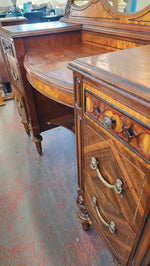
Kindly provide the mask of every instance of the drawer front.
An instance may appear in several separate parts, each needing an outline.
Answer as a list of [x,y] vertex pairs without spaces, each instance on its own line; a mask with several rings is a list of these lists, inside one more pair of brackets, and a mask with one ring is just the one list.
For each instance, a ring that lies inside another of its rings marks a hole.
[[26,122],[28,124],[29,121],[27,111],[26,105],[24,99],[24,97],[17,91],[13,89],[13,94],[15,98],[16,102],[16,107],[17,105],[18,112],[22,119],[22,121]]
[[17,90],[17,88],[21,91],[22,84],[21,77],[17,61],[15,61],[17,60],[11,57],[12,56],[7,55],[8,65],[9,65],[10,77],[11,83]]
[[[128,257],[134,241],[134,237],[138,232],[144,216],[144,210],[149,194],[150,187],[148,187],[147,182],[149,174],[149,170],[135,158],[126,152],[124,156],[124,148],[116,143],[104,129],[100,129],[90,121],[84,117],[84,157],[85,179],[85,203],[91,215],[95,220],[98,227],[106,233],[108,240],[115,249],[118,250],[117,246],[120,240],[120,248],[124,248],[124,243],[127,243],[126,252],[122,250],[120,252],[124,257],[123,261]],[[116,236],[118,240],[116,245],[116,238],[110,234],[109,233],[109,229],[103,225],[99,219],[96,210],[91,203],[94,196],[96,196],[98,205],[102,200],[102,208],[99,204],[99,206],[107,222],[113,220],[116,224],[117,232]],[[118,182],[116,180],[120,180],[122,184],[121,186],[122,190],[118,191],[114,185]],[[93,166],[92,158],[96,158],[98,171]],[[144,197],[142,197],[145,184],[147,187]],[[107,214],[107,207],[110,211],[113,210],[113,214],[109,215],[109,210]],[[106,208],[106,215],[105,212],[105,206]]]
[[[132,229],[124,219],[117,209],[107,197],[102,190],[98,189],[98,180],[96,180],[92,177],[86,171],[85,192],[85,198],[86,206],[91,217],[92,221],[96,226],[98,230],[106,240],[113,251],[115,256],[122,265],[126,265],[128,261],[130,253],[132,249],[136,235]],[[95,197],[97,201],[95,206],[93,205]]]
[[85,103],[84,110],[85,114],[98,124],[105,128],[106,130],[127,146],[145,160],[150,163],[150,125],[143,125],[138,121],[133,118],[129,115],[123,113],[114,106],[105,100],[99,97],[85,89],[84,93],[84,97]]

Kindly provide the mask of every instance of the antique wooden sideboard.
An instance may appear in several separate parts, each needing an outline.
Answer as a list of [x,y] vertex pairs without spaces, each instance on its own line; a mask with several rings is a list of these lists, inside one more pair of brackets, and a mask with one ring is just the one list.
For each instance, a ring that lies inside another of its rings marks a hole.
[[[9,77],[7,69],[7,67],[4,60],[3,51],[0,43],[0,85],[2,86],[7,90],[8,85],[9,87]],[[27,19],[23,17],[6,17],[4,18],[0,18],[0,27],[8,26],[13,25],[18,25],[27,23]],[[0,105],[4,105],[5,104],[2,97],[0,92]],[[8,97],[6,96],[5,98],[7,99]]]
[[59,22],[6,27],[1,29],[1,40],[8,65],[11,83],[16,96],[17,107],[20,114],[27,133],[32,133],[38,152],[42,153],[41,141],[42,137],[39,133],[60,125],[74,131],[74,120],[77,143],[78,181],[78,193],[77,202],[79,209],[79,214],[84,230],[89,229],[92,222],[104,239],[117,262],[123,265],[146,265],[149,261],[149,236],[150,232],[149,225],[150,155],[150,82],[149,78],[150,28],[150,6],[139,12],[131,14],[122,14],[114,10],[106,0],[92,0],[83,6],[75,6],[71,0],[67,2],[64,18]]

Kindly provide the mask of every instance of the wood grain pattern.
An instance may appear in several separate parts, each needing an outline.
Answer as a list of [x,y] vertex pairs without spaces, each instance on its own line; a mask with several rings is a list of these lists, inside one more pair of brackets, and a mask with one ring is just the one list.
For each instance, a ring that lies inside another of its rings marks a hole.
[[[124,265],[127,263],[130,254],[135,238],[135,234],[134,232],[127,223],[123,220],[121,215],[120,214],[109,200],[105,195],[102,190],[98,190],[97,185],[97,183],[90,179],[90,178],[86,171],[85,192],[85,197],[86,205],[88,209],[91,216],[92,221],[97,228],[100,233],[108,242],[111,247],[112,245],[112,250],[114,250],[115,257],[117,253],[117,261]],[[97,196],[98,198],[98,208],[101,213],[101,214],[107,222],[108,223],[110,223],[110,221],[114,221],[116,225],[116,234],[114,235],[111,234],[106,226],[102,224],[99,218],[95,209],[92,205],[91,201],[92,201],[93,196]]]
[[134,38],[134,34],[133,33],[129,34],[131,35],[130,37],[128,32],[128,34],[123,33],[123,35],[119,35],[118,32],[116,32],[112,33],[111,28],[110,31],[101,29],[101,32],[99,28],[98,32],[94,31],[95,30],[89,27],[85,26],[83,27],[84,29],[82,35],[82,39],[83,43],[90,44],[88,45],[93,45],[98,47],[102,47],[106,49],[111,49],[115,51],[120,50],[127,49],[140,46],[145,44],[149,44],[150,42],[150,40],[146,40],[145,37],[146,36],[138,36]]
[[[95,56],[73,61],[69,65],[70,68],[79,68],[80,72],[84,74],[84,78],[90,79],[91,77],[94,82],[98,84],[99,82],[99,87],[98,91],[106,96],[111,97],[115,101],[124,105],[136,112],[142,116],[140,117],[150,118],[149,113],[150,91],[149,66],[149,57],[150,45],[145,45],[147,46],[138,47],[101,55]],[[112,81],[113,83],[114,86],[112,86]]]
[[13,37],[13,38],[22,37],[39,36],[45,34],[53,34],[65,32],[71,32],[82,29],[81,28],[81,25],[77,25],[72,23],[64,23],[57,21],[55,22],[50,22],[52,23],[47,22],[38,24],[38,23],[32,24],[11,26],[1,29],[1,31],[6,33]]
[[149,227],[150,229],[150,197],[147,202],[147,206],[143,223],[143,225],[140,230],[139,232],[140,238],[139,243],[136,249],[134,250],[133,254],[133,260],[134,265],[138,265],[143,264],[141,265],[145,266],[149,265],[150,259],[150,254],[149,250],[150,246],[149,247],[150,232]]
[[[137,233],[143,217],[144,213],[144,208],[148,199],[144,198],[140,203],[141,191],[146,179],[148,180],[149,173],[149,169],[145,168],[143,164],[133,158],[127,159],[132,156],[128,150],[125,158],[124,153],[124,148],[120,149],[120,147],[110,136],[106,135],[106,131],[99,129],[95,126],[93,126],[93,123],[85,119],[84,138],[84,156],[86,172],[91,176],[93,180],[97,185],[97,189],[99,188],[100,190],[105,191],[105,193],[109,199],[120,213],[122,213],[125,219],[129,225],[133,227],[135,232]],[[107,188],[99,179],[96,171],[91,168],[91,160],[93,156],[98,160],[99,164],[99,169],[102,175],[107,182],[111,184],[115,184],[117,179],[121,179],[123,183],[123,198],[113,189]],[[150,189],[149,184],[146,190]],[[88,126],[86,125],[88,122]],[[134,174],[136,171],[136,175]]]

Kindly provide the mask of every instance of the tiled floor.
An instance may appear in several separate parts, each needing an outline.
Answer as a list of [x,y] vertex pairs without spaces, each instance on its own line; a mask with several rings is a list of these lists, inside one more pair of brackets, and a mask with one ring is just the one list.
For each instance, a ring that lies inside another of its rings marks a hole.
[[42,134],[43,138],[43,155],[40,157],[37,153],[30,137],[27,136],[21,123],[16,109],[15,102],[12,100],[6,102],[5,106],[0,107],[0,266],[46,266],[87,265],[114,266],[113,258],[94,228],[87,232],[83,231],[77,215],[76,198],[77,177],[76,154],[75,137],[73,133],[61,127],[46,132]]

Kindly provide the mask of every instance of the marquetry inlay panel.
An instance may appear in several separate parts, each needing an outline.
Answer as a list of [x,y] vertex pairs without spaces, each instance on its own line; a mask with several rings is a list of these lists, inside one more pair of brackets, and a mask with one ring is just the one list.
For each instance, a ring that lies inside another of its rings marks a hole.
[[[85,112],[89,117],[93,119],[105,128],[111,133],[116,136],[119,140],[123,141],[128,146],[132,148],[132,150],[137,152],[149,161],[150,161],[150,131],[148,125],[143,126],[139,122],[134,120],[125,114],[124,114],[116,109],[104,100],[101,98],[99,98],[92,94],[87,91],[85,91]],[[107,125],[107,121],[104,120],[109,120],[110,125]]]

